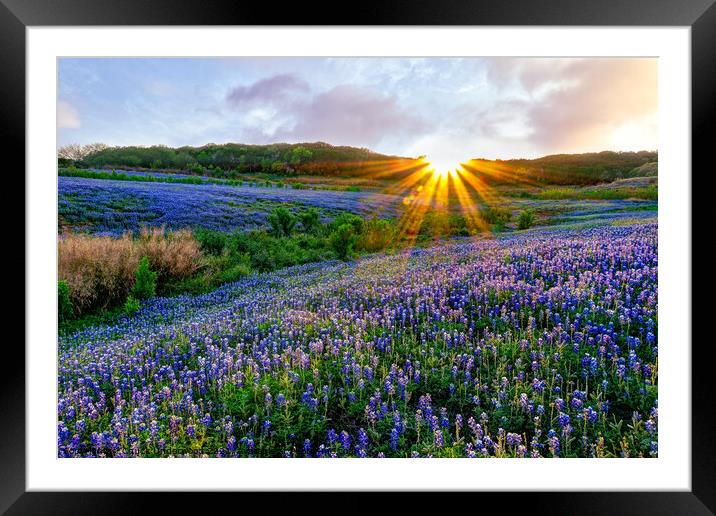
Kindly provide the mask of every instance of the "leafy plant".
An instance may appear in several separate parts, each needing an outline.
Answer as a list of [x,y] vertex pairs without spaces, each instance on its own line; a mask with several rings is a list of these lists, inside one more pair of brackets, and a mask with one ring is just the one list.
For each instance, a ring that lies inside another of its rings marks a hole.
[[299,217],[304,230],[307,232],[315,232],[320,225],[320,213],[318,209],[314,207],[312,207],[307,210],[300,213]]
[[290,236],[297,222],[296,218],[290,211],[283,207],[279,207],[274,209],[272,213],[268,217],[268,221],[271,227],[272,232],[279,236]]
[[155,296],[156,290],[156,283],[157,273],[152,271],[150,268],[148,257],[143,256],[140,260],[135,276],[135,283],[130,297],[134,297],[139,300],[144,299],[148,299]]
[[357,239],[354,226],[346,223],[339,226],[330,234],[329,241],[332,248],[341,260],[347,260],[351,255]]
[[123,307],[124,312],[128,315],[133,315],[139,311],[141,305],[139,300],[132,295],[129,295],[127,298]]
[[198,241],[202,249],[212,255],[219,256],[223,251],[226,246],[227,234],[224,232],[202,228],[198,228],[194,231],[194,235]]
[[530,228],[534,223],[535,219],[533,210],[525,210],[520,213],[518,220],[518,229],[522,230]]
[[63,280],[58,280],[58,317],[61,322],[71,319],[74,311],[70,297],[70,291],[68,283]]
[[395,231],[393,226],[388,220],[380,219],[367,220],[363,225],[362,232],[356,246],[362,250],[369,252],[376,252],[385,249],[390,243],[393,237]]

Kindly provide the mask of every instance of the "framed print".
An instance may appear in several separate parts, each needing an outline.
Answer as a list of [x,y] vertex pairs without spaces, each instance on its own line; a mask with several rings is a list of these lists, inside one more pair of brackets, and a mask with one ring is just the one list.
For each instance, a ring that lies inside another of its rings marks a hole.
[[25,350],[11,349],[3,387],[2,508],[10,514],[45,512],[126,512],[166,491],[410,491],[531,492],[513,503],[533,508],[535,495],[559,513],[712,513],[716,508],[708,378],[711,350],[692,337],[692,223],[695,219],[692,169],[704,168],[712,119],[716,6],[693,0],[676,8],[668,3],[535,2],[517,9],[508,2],[357,10],[349,26],[281,11],[272,19],[263,7],[188,4],[179,11],[166,3],[3,2],[5,144],[10,150],[24,147],[25,230]]

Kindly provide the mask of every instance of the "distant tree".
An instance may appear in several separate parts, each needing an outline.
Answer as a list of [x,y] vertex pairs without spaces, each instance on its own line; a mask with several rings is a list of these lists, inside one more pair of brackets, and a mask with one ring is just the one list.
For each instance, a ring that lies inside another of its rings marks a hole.
[[270,170],[275,173],[279,173],[285,171],[286,167],[286,163],[279,161],[274,161],[271,165]]
[[79,144],[74,143],[59,147],[57,153],[59,158],[70,160],[77,161],[81,160],[84,156],[83,150],[83,146]]
[[93,154],[98,153],[108,148],[107,144],[99,143],[95,143],[83,145],[75,143],[59,147],[57,151],[58,158],[75,161],[81,161],[86,157]]
[[108,145],[100,142],[95,143],[87,144],[83,146],[83,151],[85,156],[93,155],[102,151],[108,148]]

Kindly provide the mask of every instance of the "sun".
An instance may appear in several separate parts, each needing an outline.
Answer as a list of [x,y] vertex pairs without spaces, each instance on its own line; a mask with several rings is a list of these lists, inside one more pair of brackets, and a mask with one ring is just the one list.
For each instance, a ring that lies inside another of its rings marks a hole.
[[452,158],[440,156],[429,156],[425,158],[428,165],[428,170],[434,174],[441,177],[445,177],[449,174],[453,173],[461,168],[461,162]]

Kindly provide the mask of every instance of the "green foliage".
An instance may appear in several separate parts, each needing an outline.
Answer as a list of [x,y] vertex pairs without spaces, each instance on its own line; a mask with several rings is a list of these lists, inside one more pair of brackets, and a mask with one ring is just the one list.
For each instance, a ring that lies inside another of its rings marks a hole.
[[215,230],[212,230],[199,227],[194,232],[194,236],[198,241],[202,250],[212,255],[217,256],[222,254],[227,244],[227,233]]
[[603,151],[596,153],[550,155],[535,159],[489,160],[477,159],[469,162],[471,168],[488,184],[533,183],[560,185],[592,185],[624,178],[638,177],[657,174],[658,153],[650,151],[626,152]]
[[236,263],[230,267],[220,273],[217,277],[215,283],[219,285],[226,283],[234,282],[249,274],[250,274],[251,270],[249,265],[245,263]]
[[347,212],[342,212],[334,218],[330,225],[331,231],[335,231],[338,227],[347,224],[353,227],[354,233],[358,234],[362,232],[364,222],[362,218],[354,214]]
[[371,252],[377,252],[386,249],[393,239],[395,231],[394,225],[390,221],[382,219],[369,219],[363,224],[362,231],[357,242],[356,247],[362,251]]
[[316,207],[312,207],[307,210],[300,212],[298,216],[301,222],[303,229],[307,232],[312,233],[316,232],[320,225],[320,212]]
[[523,210],[520,214],[518,220],[518,229],[522,230],[530,228],[534,224],[535,218],[533,210]]
[[417,241],[422,243],[442,238],[470,236],[475,234],[481,229],[471,224],[469,225],[465,216],[458,214],[450,214],[433,211],[428,211],[424,216],[417,233],[416,237]]
[[500,220],[498,220],[498,221],[494,223],[492,228],[493,232],[497,233],[501,233],[505,231],[506,227],[505,222]]
[[58,317],[60,322],[68,321],[73,317],[74,311],[70,297],[70,291],[69,286],[65,280],[58,280]]
[[329,258],[331,254],[324,238],[305,234],[299,234],[281,237],[265,231],[257,230],[248,233],[238,232],[231,235],[228,244],[228,253],[232,260],[240,259],[249,265],[251,270],[259,272],[267,272],[294,265],[319,261]]
[[[80,160],[63,160],[59,166],[71,164],[83,167],[100,168],[107,167],[148,168],[189,171],[194,174],[202,174],[210,170],[210,176],[237,179],[241,174],[265,172],[286,175],[300,175],[362,177],[373,167],[375,161],[394,160],[401,170],[396,179],[407,177],[422,165],[422,161],[378,154],[364,148],[331,145],[321,142],[315,143],[255,145],[231,143],[219,145],[209,144],[199,147],[186,147],[172,148],[161,145],[146,147],[106,147],[91,153]],[[530,160],[521,159],[507,160],[470,160],[470,166],[487,184],[502,184],[524,182],[561,185],[590,185],[622,178],[657,175],[658,169],[658,153],[649,151],[633,152],[616,152],[606,151],[597,153],[552,155]]]
[[585,200],[616,200],[631,199],[658,200],[658,187],[653,185],[642,187],[615,187],[571,188],[567,187],[559,188],[545,188],[533,196],[537,198],[560,200],[564,199]]
[[130,294],[127,298],[124,304],[123,309],[124,313],[130,316],[134,314],[139,311],[141,305],[139,300]]
[[512,212],[509,208],[497,207],[489,207],[482,211],[480,215],[487,223],[492,224],[500,224],[504,227],[505,224],[509,222],[512,218]]
[[[83,158],[82,165],[94,168],[112,167],[137,168],[153,168],[190,171],[195,174],[202,174],[207,170],[211,170],[211,175],[217,177],[237,178],[240,174],[262,172],[270,172],[282,174],[341,175],[359,175],[372,166],[370,162],[401,158],[374,153],[367,149],[344,146],[335,146],[320,142],[315,143],[291,144],[249,145],[233,143],[219,145],[210,144],[200,147],[189,147],[171,148],[161,145],[146,147],[129,146],[125,147],[107,147]],[[405,171],[406,175],[413,171]]]
[[296,218],[290,211],[283,207],[279,207],[274,209],[272,213],[268,217],[268,221],[271,227],[272,232],[279,236],[290,236],[297,222]]
[[344,223],[340,225],[330,234],[329,241],[332,248],[340,260],[348,260],[352,254],[354,246],[357,240],[355,226],[349,223]]
[[131,295],[140,300],[144,299],[148,299],[155,296],[156,292],[156,285],[157,273],[152,271],[151,271],[148,258],[144,255],[140,260],[135,276],[135,283]]

